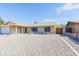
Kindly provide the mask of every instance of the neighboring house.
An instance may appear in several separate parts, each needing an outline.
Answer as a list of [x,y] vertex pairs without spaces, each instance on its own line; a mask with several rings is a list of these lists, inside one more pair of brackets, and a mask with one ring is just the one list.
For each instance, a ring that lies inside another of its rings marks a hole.
[[66,32],[73,33],[79,33],[79,21],[69,21],[66,26]]
[[57,33],[57,31],[60,35],[61,31],[61,30],[59,26],[55,24],[51,23],[39,23],[27,24],[23,25],[14,23],[15,22],[8,21],[10,22],[5,23],[4,25],[0,25],[0,34],[13,34],[17,33],[15,34],[22,33],[27,33],[31,34],[29,33],[42,34],[48,34]]
[[79,21],[69,21],[65,27],[65,33],[63,33],[73,38],[79,39]]

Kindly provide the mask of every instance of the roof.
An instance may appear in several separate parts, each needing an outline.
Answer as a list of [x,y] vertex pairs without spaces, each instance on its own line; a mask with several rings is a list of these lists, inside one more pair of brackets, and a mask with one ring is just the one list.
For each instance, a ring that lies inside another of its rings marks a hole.
[[31,27],[39,27],[52,26],[61,27],[61,25],[55,23],[49,22],[36,23],[28,24],[17,24],[13,22],[7,22],[6,24],[0,25],[1,26],[18,26]]
[[55,27],[57,28],[61,28],[64,27],[60,24],[55,24]]
[[5,25],[9,25],[16,24],[16,23],[11,21],[7,21],[5,24]]
[[18,24],[12,21],[8,21],[3,24],[1,25],[0,26],[23,26],[20,24]]
[[68,21],[74,23],[79,23],[79,20],[70,20],[72,21]]
[[54,26],[56,24],[54,23],[44,22],[42,23],[34,23],[30,24],[26,24],[24,25],[28,27],[32,27],[43,26]]
[[76,20],[71,20],[74,22],[79,22],[79,19],[74,19]]
[[79,24],[79,20],[74,20],[76,21],[69,21],[66,26],[66,27],[69,26],[73,26],[75,24]]

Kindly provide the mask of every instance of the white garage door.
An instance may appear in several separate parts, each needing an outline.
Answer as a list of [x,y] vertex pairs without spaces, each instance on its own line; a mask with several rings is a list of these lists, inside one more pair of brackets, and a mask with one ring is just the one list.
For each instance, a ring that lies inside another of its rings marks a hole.
[[1,27],[1,33],[4,34],[9,34],[10,32],[10,28],[8,27]]

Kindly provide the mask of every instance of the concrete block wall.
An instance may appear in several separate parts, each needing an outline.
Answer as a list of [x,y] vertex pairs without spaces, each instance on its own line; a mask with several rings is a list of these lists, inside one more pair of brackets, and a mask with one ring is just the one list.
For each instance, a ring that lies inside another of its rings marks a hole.
[[76,39],[79,39],[79,34],[73,33],[63,33],[66,35]]

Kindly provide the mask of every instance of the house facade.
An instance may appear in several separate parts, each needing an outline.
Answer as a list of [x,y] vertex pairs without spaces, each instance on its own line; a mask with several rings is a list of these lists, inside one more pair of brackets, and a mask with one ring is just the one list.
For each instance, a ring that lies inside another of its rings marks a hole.
[[32,34],[30,33],[39,34],[51,34],[56,33],[56,28],[55,24],[51,23],[39,23],[29,24],[21,25],[23,24],[18,24],[10,22],[7,23],[3,25],[0,25],[0,34],[17,34],[21,33],[22,34],[27,33]]
[[65,28],[66,28],[66,32],[73,33],[79,33],[79,22],[73,21],[75,22],[71,21],[69,22],[68,22]]
[[65,33],[63,33],[73,38],[79,39],[79,21],[69,21],[65,27]]

